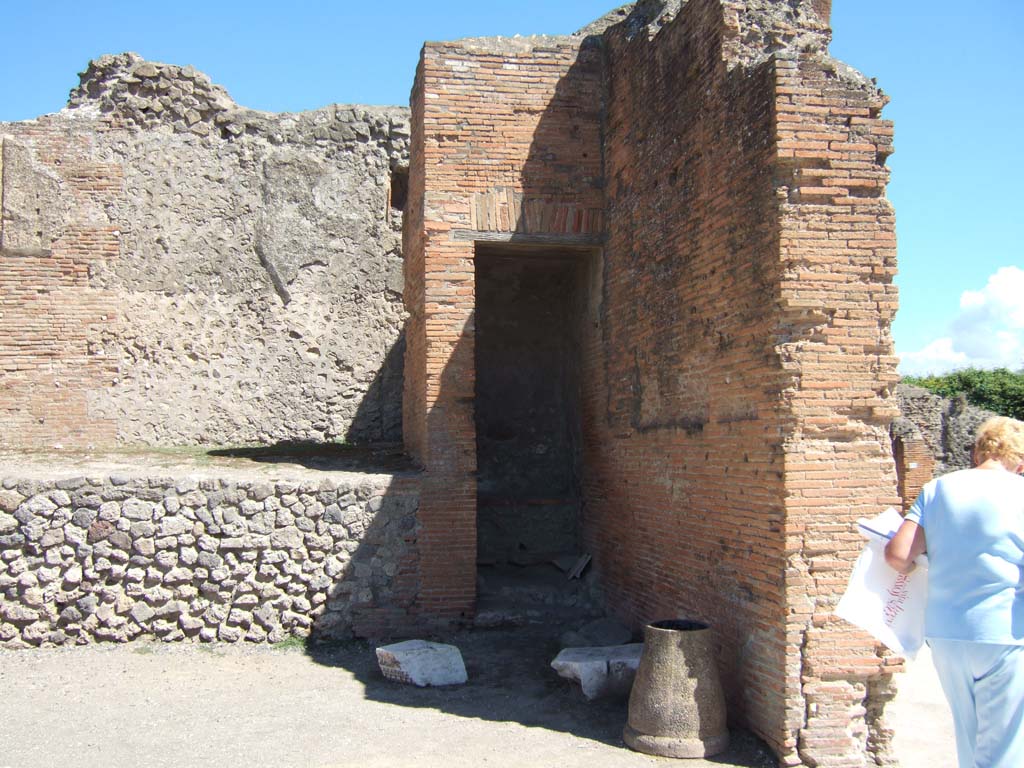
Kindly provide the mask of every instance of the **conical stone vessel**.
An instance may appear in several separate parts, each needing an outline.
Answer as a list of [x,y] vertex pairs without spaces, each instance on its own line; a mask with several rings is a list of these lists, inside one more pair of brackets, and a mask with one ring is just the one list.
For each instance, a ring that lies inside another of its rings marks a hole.
[[667,620],[646,625],[644,632],[644,647],[629,701],[628,720],[622,736],[628,746],[643,753],[676,758],[701,758],[719,753],[728,747],[725,700],[713,651],[712,632],[706,624],[685,620]]

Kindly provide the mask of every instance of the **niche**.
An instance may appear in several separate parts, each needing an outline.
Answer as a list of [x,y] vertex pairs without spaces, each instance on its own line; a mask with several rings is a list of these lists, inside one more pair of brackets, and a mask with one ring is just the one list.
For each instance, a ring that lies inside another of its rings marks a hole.
[[536,565],[579,550],[581,501],[581,335],[585,316],[586,254],[570,250],[478,245],[476,263],[475,363],[476,371],[475,414],[477,461],[477,510],[478,560],[481,565]]

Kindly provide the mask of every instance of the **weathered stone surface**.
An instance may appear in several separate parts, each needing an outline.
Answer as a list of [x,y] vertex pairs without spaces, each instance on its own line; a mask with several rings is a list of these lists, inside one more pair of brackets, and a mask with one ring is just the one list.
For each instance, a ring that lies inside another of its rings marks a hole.
[[[392,200],[392,176],[409,167],[408,109],[393,107],[331,106],[305,113],[276,115],[242,108],[204,75],[190,77],[184,68],[123,54],[92,61],[64,111],[30,124],[0,124],[4,151],[5,247],[44,251],[63,235],[85,225],[113,234],[108,245],[82,239],[89,265],[86,286],[106,309],[101,327],[81,327],[75,291],[68,290],[59,306],[44,316],[52,337],[77,346],[84,361],[54,390],[48,355],[21,371],[26,384],[11,391],[13,415],[0,431],[0,445],[51,445],[62,423],[61,401],[89,398],[91,419],[62,429],[61,443],[235,444],[283,441],[400,440],[403,328],[400,200]],[[95,196],[74,195],[80,167],[88,167]],[[26,263],[24,281],[38,280],[35,265]]]
[[58,507],[49,498],[43,495],[35,495],[22,505],[25,510],[35,516],[46,516],[52,513]]
[[706,625],[686,620],[669,620],[646,625],[644,633],[644,649],[630,695],[628,721],[623,733],[624,740],[632,749],[650,754],[678,758],[700,758],[714,755],[727,748],[729,741],[725,696],[720,682],[711,631]]
[[121,515],[129,520],[133,520],[148,521],[152,519],[153,513],[153,504],[149,502],[134,498],[125,501],[122,505]]
[[9,622],[17,624],[25,624],[36,621],[39,615],[37,611],[27,606],[9,602],[0,606],[0,615]]
[[193,526],[192,522],[186,518],[182,517],[166,517],[159,522],[159,533],[161,536],[174,535],[180,535],[191,531]]
[[83,574],[83,570],[81,566],[75,565],[68,570],[64,577],[64,581],[65,585],[73,587],[78,585],[82,582]]
[[70,207],[68,202],[61,193],[61,181],[58,174],[34,161],[31,146],[16,141],[4,140],[0,145],[2,156],[0,165],[4,170],[0,192],[3,202],[3,247],[12,251],[31,252],[45,254],[49,252],[52,242],[59,234]]
[[0,512],[9,513],[13,513],[25,498],[15,491],[7,489],[0,489]]
[[628,696],[638,667],[643,646],[642,642],[603,647],[577,647],[563,649],[551,663],[552,668],[562,677],[579,682],[583,693],[589,700],[611,696]]
[[902,416],[916,427],[929,447],[937,463],[935,474],[942,474],[971,466],[971,454],[977,430],[981,423],[997,414],[970,405],[962,398],[944,398],[919,387],[902,384],[896,390]]
[[452,685],[465,683],[468,678],[460,651],[456,646],[420,640],[410,640],[390,645],[378,647],[376,653],[378,664],[385,678],[393,681],[416,685],[422,687]]
[[63,529],[59,528],[55,528],[46,531],[40,539],[40,546],[47,547],[55,546],[64,543],[65,539],[65,533]]

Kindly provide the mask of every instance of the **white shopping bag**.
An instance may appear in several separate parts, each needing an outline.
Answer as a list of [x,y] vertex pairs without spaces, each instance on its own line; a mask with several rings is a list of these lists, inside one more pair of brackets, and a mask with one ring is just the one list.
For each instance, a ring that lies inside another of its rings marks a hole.
[[927,599],[927,560],[923,556],[916,561],[920,564],[909,574],[901,574],[889,567],[884,558],[884,547],[902,519],[896,511],[890,509],[870,521],[860,521],[861,532],[868,540],[854,567],[847,589],[835,611],[837,615],[865,630],[890,649],[912,659],[924,642],[924,616]]

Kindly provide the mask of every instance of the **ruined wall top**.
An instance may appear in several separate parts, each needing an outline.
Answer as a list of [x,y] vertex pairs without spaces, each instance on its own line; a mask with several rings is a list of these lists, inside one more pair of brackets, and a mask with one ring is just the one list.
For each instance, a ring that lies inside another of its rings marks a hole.
[[[720,0],[727,23],[735,32],[729,52],[731,62],[747,65],[755,64],[772,54],[825,53],[830,40],[829,24],[831,0]],[[617,26],[631,39],[643,33],[649,41],[654,38],[662,28],[670,24],[692,0],[641,0],[616,8],[574,33],[578,36],[600,35]]]
[[209,76],[191,67],[149,61],[135,53],[127,52],[115,55],[107,54],[92,61],[80,76],[80,84],[71,91],[66,109],[60,114],[70,117],[96,118],[102,116],[112,116],[129,126],[232,139],[248,134],[262,134],[273,144],[310,144],[331,140],[343,146],[351,142],[375,140],[390,146],[392,166],[404,164],[408,149],[408,109],[404,107],[370,107],[359,105],[333,105],[301,113],[272,113],[255,110],[238,105],[223,87],[211,82]]
[[180,66],[147,61],[137,54],[129,52],[115,55],[104,55],[90,62],[86,70],[80,74],[80,84],[70,92],[68,110],[82,110],[91,117],[95,112],[114,113],[142,127],[164,124],[175,125],[181,132],[188,131],[201,135],[209,134],[213,126],[230,122],[217,119],[239,108],[223,87],[212,83],[209,77],[190,66]]
[[901,383],[896,390],[902,416],[894,422],[892,432],[894,436],[922,439],[929,447],[936,461],[935,476],[972,466],[972,451],[977,430],[984,421],[999,414],[969,404],[964,397],[946,398],[919,387]]
[[826,54],[831,38],[828,9],[830,2],[824,3],[819,0],[725,0],[723,4],[727,14],[732,13],[738,25],[738,34],[734,40],[735,47],[733,52],[736,62],[744,64],[754,64],[773,54],[790,55]]
[[0,243],[5,261],[0,296],[0,359],[18,358],[16,375],[5,377],[0,403],[0,444],[7,446],[84,446],[271,443],[277,441],[395,441],[401,438],[402,284],[401,232],[404,170],[409,162],[409,109],[336,104],[297,113],[261,112],[238,105],[225,90],[195,68],[147,61],[135,53],[102,56],[88,64],[65,109],[30,121],[0,124]]

